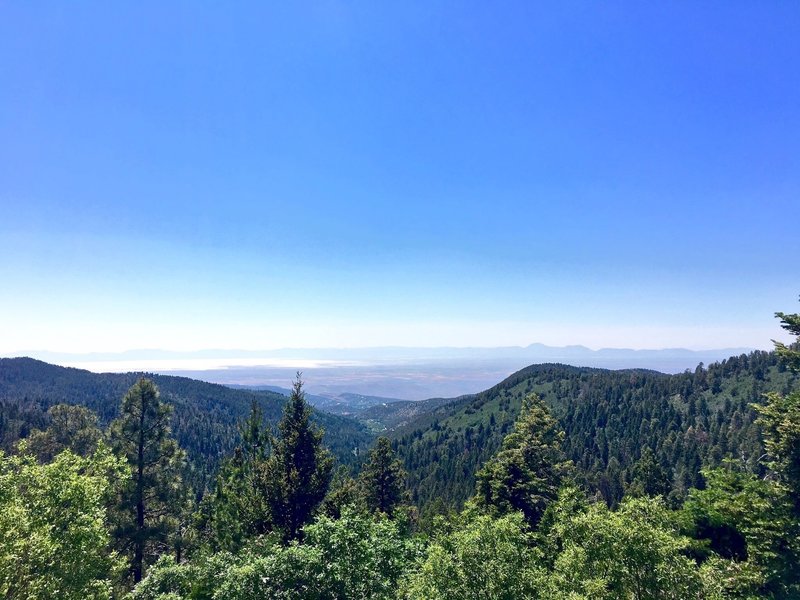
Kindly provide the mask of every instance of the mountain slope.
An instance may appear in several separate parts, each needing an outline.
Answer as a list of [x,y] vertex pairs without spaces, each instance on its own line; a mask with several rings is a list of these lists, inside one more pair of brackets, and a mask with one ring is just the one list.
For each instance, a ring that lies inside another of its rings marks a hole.
[[751,403],[760,403],[766,390],[786,391],[797,385],[797,377],[781,368],[774,353],[755,352],[725,360],[694,372],[672,375],[642,370],[613,371],[552,364],[534,365],[523,369],[487,391],[446,404],[420,416],[393,432],[396,449],[405,462],[415,500],[423,511],[459,505],[473,493],[475,471],[498,450],[503,438],[512,428],[524,395],[534,392],[543,397],[566,433],[564,451],[575,462],[577,478],[612,504],[618,501],[644,446],[649,446],[672,479],[673,492],[679,496],[690,486],[703,484],[697,471],[704,465],[717,464],[727,456],[754,462],[763,453]]
[[[104,426],[117,415],[122,397],[138,378],[145,375],[155,382],[164,398],[174,406],[172,430],[180,445],[187,450],[198,484],[205,484],[222,459],[235,447],[239,439],[237,423],[247,416],[254,400],[259,403],[268,422],[276,423],[280,418],[286,397],[273,392],[238,389],[181,377],[136,373],[114,374],[110,373],[98,374],[79,369],[60,367],[29,358],[0,359],[0,441],[7,449],[16,439],[26,436],[31,427],[42,427],[46,421],[46,409],[55,404],[64,403],[83,405],[95,411]],[[365,427],[352,419],[315,411],[314,420],[325,429],[325,443],[343,463],[355,463],[357,459],[354,449],[365,450],[373,438]]]
[[374,405],[363,409],[356,413],[356,417],[376,431],[394,430],[406,425],[427,414],[431,413],[441,406],[458,402],[460,398],[433,398],[418,401],[404,400],[395,400]]

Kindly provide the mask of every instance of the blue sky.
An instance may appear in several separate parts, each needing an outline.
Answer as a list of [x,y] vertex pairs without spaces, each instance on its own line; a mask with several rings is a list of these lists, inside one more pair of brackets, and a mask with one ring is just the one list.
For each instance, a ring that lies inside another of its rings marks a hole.
[[0,354],[35,349],[66,351],[405,345],[487,346],[536,343],[640,347],[768,346],[779,333],[773,311],[796,311],[800,280],[800,3],[727,2],[529,3],[406,2],[218,3],[5,2],[0,12]]

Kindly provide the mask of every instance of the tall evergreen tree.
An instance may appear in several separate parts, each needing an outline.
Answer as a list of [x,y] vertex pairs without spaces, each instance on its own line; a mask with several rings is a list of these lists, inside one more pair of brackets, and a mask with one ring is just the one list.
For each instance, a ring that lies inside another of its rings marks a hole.
[[272,526],[265,488],[260,485],[257,477],[263,470],[269,454],[269,430],[265,427],[263,412],[258,402],[253,400],[249,417],[240,427],[241,443],[235,450],[233,456],[223,464],[217,476],[214,492],[203,500],[199,515],[199,525],[205,540],[213,550],[237,551],[246,539],[269,531]]
[[278,427],[278,435],[272,442],[272,452],[260,474],[260,484],[264,486],[272,523],[282,534],[285,541],[300,538],[302,527],[309,522],[315,510],[325,496],[332,477],[333,459],[330,452],[322,446],[323,432],[310,422],[311,410],[305,399],[303,388],[299,372]]
[[669,494],[672,488],[672,483],[671,478],[667,472],[658,462],[652,450],[648,445],[643,450],[640,458],[633,467],[632,477],[632,481],[627,491],[628,494],[634,496],[662,496],[666,498]]
[[133,582],[141,581],[147,563],[164,550],[176,508],[182,506],[179,497],[184,488],[181,484],[181,470],[184,454],[170,434],[171,407],[161,400],[158,390],[152,381],[142,378],[129,389],[122,402],[121,415],[110,425],[111,444],[117,454],[126,461],[130,468],[131,478],[121,490],[116,517],[116,535],[122,550],[130,555]]
[[363,488],[367,506],[372,512],[381,512],[389,516],[393,515],[394,509],[405,500],[407,495],[405,483],[406,473],[400,460],[396,458],[388,437],[382,436],[377,439],[374,447],[370,452],[368,461],[364,466],[359,478]]
[[505,437],[500,452],[477,473],[477,488],[474,500],[478,507],[486,509],[490,514],[502,515],[521,510],[531,527],[536,527],[547,505],[556,498],[566,466],[561,446],[564,436],[539,395],[531,394],[524,399],[519,417],[512,432]]
[[[769,457],[767,464],[781,482],[786,485],[794,501],[796,513],[800,516],[800,390],[795,390],[788,394],[784,395],[773,392],[767,394],[768,403],[764,406],[754,405],[759,414],[758,423],[763,430],[765,448]],[[777,353],[783,358],[790,369],[800,372],[800,314],[786,314],[779,311],[775,316],[781,319],[782,327],[794,335],[798,336],[796,343],[790,346],[775,342]]]

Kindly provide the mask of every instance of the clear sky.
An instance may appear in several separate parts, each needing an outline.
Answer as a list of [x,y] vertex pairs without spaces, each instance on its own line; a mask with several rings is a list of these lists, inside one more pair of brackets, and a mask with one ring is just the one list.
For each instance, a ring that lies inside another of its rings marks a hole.
[[744,346],[767,347],[780,332],[772,312],[800,310],[800,3],[796,2],[425,2],[4,2],[0,4],[0,354],[37,349],[60,351],[404,345],[519,346],[533,342],[643,348]]

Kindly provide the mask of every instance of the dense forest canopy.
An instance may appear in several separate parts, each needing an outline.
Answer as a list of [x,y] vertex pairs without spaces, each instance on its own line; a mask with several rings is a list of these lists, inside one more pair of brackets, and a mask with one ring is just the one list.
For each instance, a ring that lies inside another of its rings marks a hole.
[[[201,489],[210,484],[221,461],[234,450],[240,439],[238,424],[248,415],[254,401],[259,404],[266,422],[277,424],[287,397],[268,391],[237,389],[182,377],[137,373],[113,374],[98,374],[78,369],[60,367],[29,358],[0,358],[0,449],[11,450],[18,439],[27,437],[32,429],[44,429],[50,421],[46,411],[55,404],[64,403],[85,406],[97,414],[100,424],[106,425],[118,416],[122,395],[144,375],[156,384],[162,397],[173,406],[171,426],[179,445],[186,451],[192,471],[190,477],[194,485]],[[342,463],[350,465],[358,462],[358,454],[368,448],[373,437],[366,428],[354,420],[314,410],[313,417],[325,431],[325,443]]]
[[665,495],[679,500],[690,488],[702,485],[701,467],[719,465],[725,458],[739,459],[761,474],[764,470],[757,460],[764,452],[752,405],[764,403],[764,392],[773,391],[784,394],[797,387],[798,374],[782,363],[774,352],[759,352],[743,355],[678,375],[667,375],[651,371],[616,371],[551,364],[534,365],[516,373],[488,391],[436,408],[394,431],[395,446],[410,474],[414,499],[423,511],[448,505],[458,509],[474,490],[474,473],[499,449],[504,437],[511,431],[525,396],[535,392],[545,401],[565,433],[563,452],[574,463],[581,484],[598,493],[613,507],[621,500],[625,487],[633,483],[636,467],[647,448],[664,472]]

